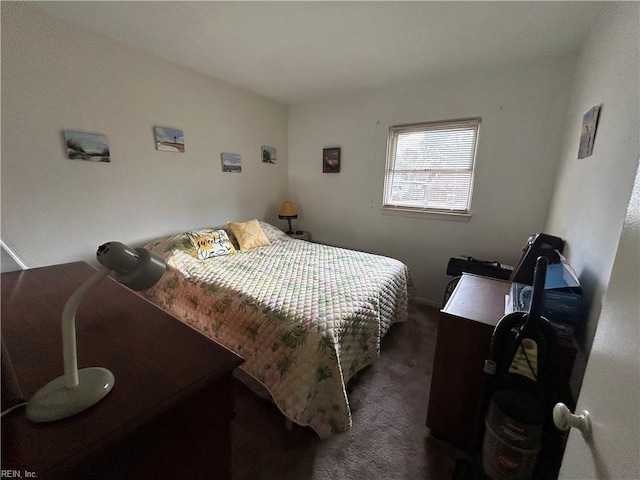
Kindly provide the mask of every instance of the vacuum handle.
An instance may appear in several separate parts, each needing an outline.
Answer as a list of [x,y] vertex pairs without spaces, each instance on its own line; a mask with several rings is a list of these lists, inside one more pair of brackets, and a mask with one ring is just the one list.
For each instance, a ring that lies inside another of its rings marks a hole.
[[535,320],[540,318],[544,299],[544,294],[546,278],[546,274],[548,261],[547,257],[539,256],[537,259],[534,274],[534,279],[532,292],[532,296],[529,313],[529,319]]

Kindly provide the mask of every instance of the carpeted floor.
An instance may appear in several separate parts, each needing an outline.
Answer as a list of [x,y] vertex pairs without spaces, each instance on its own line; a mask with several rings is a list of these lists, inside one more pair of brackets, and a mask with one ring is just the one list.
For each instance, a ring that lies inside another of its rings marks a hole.
[[236,389],[236,416],[232,422],[233,480],[360,480],[384,480],[451,479],[457,459],[464,455],[449,444],[431,436],[425,422],[439,313],[437,309],[413,304],[408,322],[394,325],[383,340],[381,357],[378,361],[355,378],[349,385],[349,396],[353,419],[353,427],[347,432],[322,440],[310,429],[296,426],[291,430],[286,429],[284,419],[278,409],[239,383]]

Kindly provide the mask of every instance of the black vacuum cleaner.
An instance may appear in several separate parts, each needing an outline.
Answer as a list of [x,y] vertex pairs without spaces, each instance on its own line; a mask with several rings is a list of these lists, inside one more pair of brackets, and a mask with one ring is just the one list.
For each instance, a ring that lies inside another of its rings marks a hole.
[[537,459],[546,434],[552,427],[552,410],[556,400],[557,382],[556,376],[559,345],[556,331],[550,322],[540,315],[544,299],[544,292],[548,259],[542,256],[537,258],[533,282],[532,298],[529,312],[515,312],[504,316],[497,324],[492,337],[490,358],[484,363],[487,376],[485,425],[482,446],[482,470],[492,480],[528,480],[533,477]]

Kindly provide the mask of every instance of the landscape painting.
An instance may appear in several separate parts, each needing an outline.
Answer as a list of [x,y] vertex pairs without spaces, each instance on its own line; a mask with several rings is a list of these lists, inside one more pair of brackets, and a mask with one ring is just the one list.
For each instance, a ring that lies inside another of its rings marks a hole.
[[222,169],[223,172],[240,173],[241,171],[241,159],[239,154],[231,153],[221,153]]
[[106,136],[99,134],[90,133],[65,130],[64,135],[68,158],[87,161],[100,162],[110,162],[110,153],[108,143]]
[[276,148],[267,146],[262,146],[262,163],[276,164]]
[[592,155],[599,114],[600,110],[600,104],[590,109],[583,117],[583,124],[581,132],[578,155],[578,159],[582,159]]
[[155,132],[156,148],[160,151],[179,152],[183,153],[185,150],[184,135],[182,130],[163,127],[154,127]]

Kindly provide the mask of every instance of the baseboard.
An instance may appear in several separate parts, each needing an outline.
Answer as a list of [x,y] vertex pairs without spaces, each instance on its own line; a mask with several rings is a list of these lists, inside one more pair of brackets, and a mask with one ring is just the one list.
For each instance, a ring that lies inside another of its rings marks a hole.
[[442,303],[433,301],[420,297],[414,297],[413,301],[419,304],[428,306],[440,309],[442,308]]
[[[0,247],[3,253],[3,262],[7,265],[3,265],[2,271],[25,270],[30,269],[27,265],[15,251],[0,238]],[[6,253],[9,258],[4,257]]]

